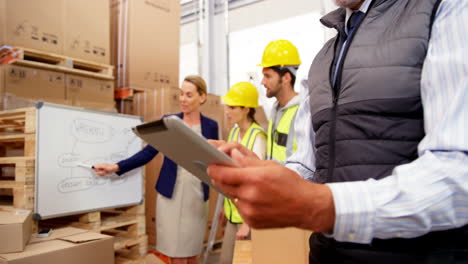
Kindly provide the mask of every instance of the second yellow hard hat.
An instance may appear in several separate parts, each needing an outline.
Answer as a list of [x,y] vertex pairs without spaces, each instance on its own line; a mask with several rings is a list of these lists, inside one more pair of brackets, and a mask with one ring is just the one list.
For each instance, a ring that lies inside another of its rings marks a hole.
[[245,107],[252,108],[258,107],[258,93],[256,87],[252,83],[248,82],[240,82],[231,86],[227,94],[221,98],[224,103],[229,106],[241,106]]

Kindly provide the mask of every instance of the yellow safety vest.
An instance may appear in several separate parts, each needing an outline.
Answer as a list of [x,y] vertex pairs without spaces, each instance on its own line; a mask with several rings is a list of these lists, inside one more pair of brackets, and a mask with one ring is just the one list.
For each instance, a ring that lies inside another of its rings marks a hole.
[[289,134],[293,132],[294,128],[293,124],[299,105],[294,105],[296,106],[289,107],[285,112],[278,123],[277,128],[273,132],[273,121],[271,118],[269,121],[268,131],[267,150],[267,159],[274,160],[282,164],[286,162],[287,157],[291,156],[297,149],[297,145],[295,137],[293,138],[289,138]]
[[[246,132],[241,141],[241,144],[246,147],[250,150],[252,150],[255,140],[258,135],[263,134],[266,138],[266,134],[264,130],[261,126],[254,122],[253,122]],[[232,223],[238,224],[239,223],[243,223],[243,220],[233,202],[230,199],[226,198],[224,200],[224,211],[227,219]],[[239,137],[239,132],[240,130],[238,126],[234,126],[229,133],[228,142],[237,142]]]

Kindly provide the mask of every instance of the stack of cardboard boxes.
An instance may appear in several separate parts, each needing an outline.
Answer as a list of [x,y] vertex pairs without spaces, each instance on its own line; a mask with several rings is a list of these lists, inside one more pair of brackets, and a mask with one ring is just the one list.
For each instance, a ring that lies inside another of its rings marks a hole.
[[111,0],[111,32],[112,64],[116,66],[117,89],[135,89],[143,91],[164,88],[178,88],[179,63],[180,1],[148,0],[139,0],[135,1],[123,0]]
[[[165,114],[179,112],[178,99],[179,92],[178,87],[180,15],[180,3],[176,1],[144,0],[131,1],[125,0],[111,0],[111,60],[116,70],[116,98],[120,112],[141,116],[147,121],[159,119]],[[145,197],[146,225],[149,245],[154,246],[156,242],[155,221],[156,192],[154,188],[162,163],[162,154],[146,165],[145,175],[146,185]],[[128,100],[129,95],[133,96]]]
[[[100,1],[88,0],[73,1],[59,0],[48,0],[38,1],[18,0],[12,1],[0,0],[0,44],[18,47],[25,50],[23,59],[9,66],[0,68],[0,86],[1,106],[2,110],[28,106],[32,105],[36,100],[40,100],[70,105],[83,106],[112,111],[114,107],[113,95],[114,91],[114,86],[112,74],[99,74],[93,71],[95,67],[110,67],[110,37],[109,0]],[[90,70],[82,65],[91,65]]]

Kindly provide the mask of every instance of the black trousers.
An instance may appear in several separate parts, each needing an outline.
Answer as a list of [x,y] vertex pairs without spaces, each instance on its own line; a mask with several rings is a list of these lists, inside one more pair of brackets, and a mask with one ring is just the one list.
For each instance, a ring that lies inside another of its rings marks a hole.
[[310,249],[309,260],[309,264],[327,263],[338,264],[359,263],[395,264],[416,263],[433,264],[440,263],[444,264],[449,263],[468,263],[468,225],[464,227],[445,231],[432,232],[426,235],[416,238],[408,239],[401,238],[393,239],[374,239],[371,244],[360,244],[339,242],[331,238],[326,237],[319,233],[313,233],[309,240]]

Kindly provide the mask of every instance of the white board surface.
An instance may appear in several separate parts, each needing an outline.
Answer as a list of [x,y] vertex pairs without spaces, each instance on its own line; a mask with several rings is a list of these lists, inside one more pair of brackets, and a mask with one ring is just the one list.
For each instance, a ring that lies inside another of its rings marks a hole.
[[143,182],[141,168],[136,169],[121,176],[116,175],[101,177],[95,174],[91,168],[82,167],[85,165],[91,165],[99,163],[115,163],[132,155],[140,150],[143,142],[132,132],[131,128],[141,123],[140,118],[133,116],[109,113],[80,108],[44,103],[38,103],[37,107],[36,142],[36,178],[35,201],[35,218],[44,219],[115,207],[137,204],[141,202],[143,198],[142,186]]

